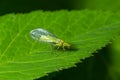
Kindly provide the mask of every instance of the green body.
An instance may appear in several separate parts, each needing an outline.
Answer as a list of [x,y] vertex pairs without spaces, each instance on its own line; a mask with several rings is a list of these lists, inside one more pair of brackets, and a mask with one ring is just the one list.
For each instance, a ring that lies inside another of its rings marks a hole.
[[52,36],[47,35],[49,36],[41,36],[40,39],[41,41],[50,43],[55,46],[58,48],[56,49],[58,49],[62,48],[63,50],[68,49],[70,49],[71,45],[67,43],[62,40]]

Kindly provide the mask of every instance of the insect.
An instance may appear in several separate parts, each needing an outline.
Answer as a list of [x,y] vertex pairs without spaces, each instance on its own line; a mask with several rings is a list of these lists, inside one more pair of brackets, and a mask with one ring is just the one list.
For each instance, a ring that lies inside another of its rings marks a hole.
[[31,31],[30,32],[31,37],[35,40],[39,42],[44,42],[52,44],[52,45],[57,47],[57,49],[63,49],[64,50],[72,48],[71,47],[71,45],[70,44],[65,42],[61,39],[60,39],[56,36],[46,30],[41,28],[36,28],[38,29],[35,29]]

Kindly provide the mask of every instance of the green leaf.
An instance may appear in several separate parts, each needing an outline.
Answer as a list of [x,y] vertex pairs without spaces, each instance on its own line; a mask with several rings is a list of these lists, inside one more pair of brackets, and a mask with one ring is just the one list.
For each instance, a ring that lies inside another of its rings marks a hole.
[[[63,11],[49,12],[37,11],[26,14],[10,14],[0,17],[0,79],[3,80],[32,80],[36,78],[41,77],[49,73],[54,71],[58,71],[67,68],[72,67],[76,64],[74,63],[80,62],[80,59],[84,59],[88,57],[92,56],[92,53],[108,44],[109,41],[120,32],[120,17],[118,13],[107,12],[97,11],[90,11],[86,10],[80,11],[69,11],[61,10]],[[55,50],[51,49],[50,45],[34,41],[30,36],[29,32],[36,28],[43,28],[56,35],[61,39],[65,41],[74,45],[77,49],[76,51],[63,51]]]

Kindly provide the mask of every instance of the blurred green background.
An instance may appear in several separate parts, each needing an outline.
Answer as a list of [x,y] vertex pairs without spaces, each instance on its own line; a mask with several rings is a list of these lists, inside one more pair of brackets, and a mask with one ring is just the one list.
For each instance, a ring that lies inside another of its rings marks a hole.
[[[111,42],[113,43],[106,46],[106,47],[101,50],[97,52],[97,54],[94,53],[94,56],[91,57],[84,60],[83,61],[82,63],[77,63],[76,65],[78,66],[69,69],[65,69],[61,71],[57,72],[50,73],[49,76],[46,76],[35,80],[120,80],[120,36],[116,36],[115,38],[116,39]],[[51,11],[62,10],[60,9],[73,10],[84,10],[82,9],[97,10],[112,11],[116,12],[120,11],[120,0],[0,0],[0,14],[1,16],[5,14],[12,13],[26,13],[37,10]]]
[[109,10],[118,11],[120,8],[120,1],[118,0],[0,0],[0,14],[2,15],[8,13],[22,13],[29,12],[35,10],[51,10],[51,11],[63,9],[72,10],[78,9],[76,10],[85,9],[96,9]]

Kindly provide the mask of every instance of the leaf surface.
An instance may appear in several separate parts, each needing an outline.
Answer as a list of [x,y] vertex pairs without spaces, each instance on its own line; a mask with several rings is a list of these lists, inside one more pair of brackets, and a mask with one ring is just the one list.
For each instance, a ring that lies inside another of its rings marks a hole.
[[[37,11],[26,14],[10,14],[0,17],[0,79],[3,80],[32,80],[36,78],[41,77],[49,73],[54,71],[58,71],[66,68],[73,67],[76,63],[81,61],[79,60],[92,56],[92,53],[108,44],[109,41],[120,32],[120,17],[118,13],[107,12],[97,11],[91,11],[87,10],[79,11],[69,11],[61,10],[63,11],[49,12]],[[30,36],[29,32],[36,28],[43,28],[56,35],[61,39],[65,41],[74,45],[77,49],[78,50],[72,51],[65,51],[53,50],[50,45],[46,43],[46,44],[39,42],[34,41]]]

